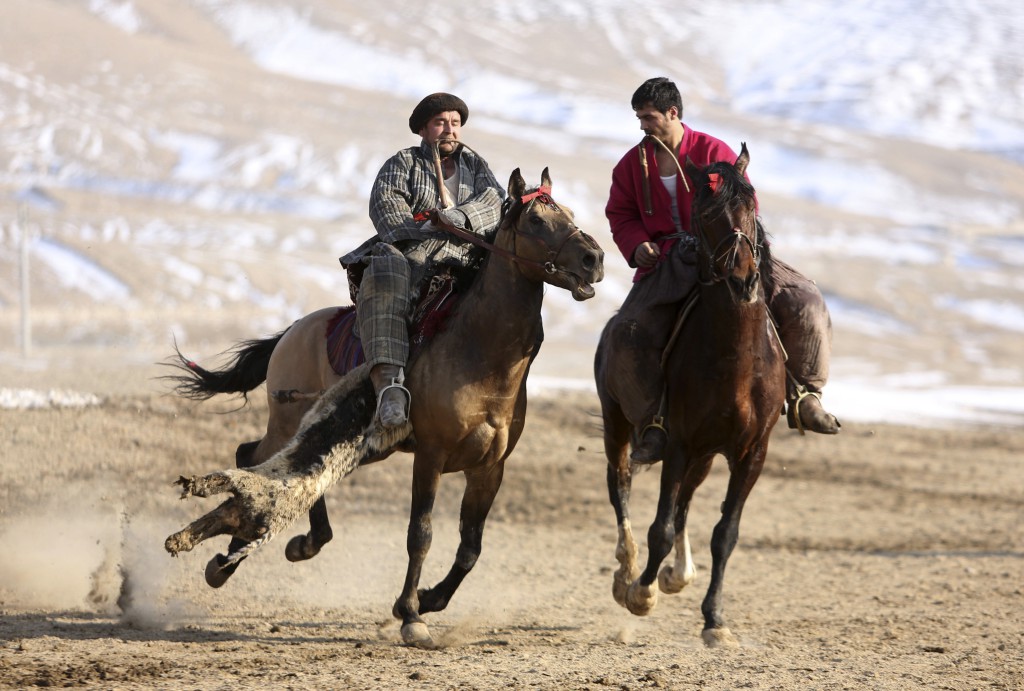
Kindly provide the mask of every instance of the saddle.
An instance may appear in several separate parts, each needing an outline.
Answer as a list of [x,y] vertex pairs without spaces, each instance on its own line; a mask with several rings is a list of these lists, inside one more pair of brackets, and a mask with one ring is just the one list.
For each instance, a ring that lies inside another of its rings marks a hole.
[[[427,342],[446,328],[450,317],[454,312],[461,296],[458,279],[448,270],[431,277],[410,319],[409,341],[411,361]],[[339,307],[328,323],[325,336],[327,356],[333,370],[341,377],[365,362],[362,345],[355,333],[356,309],[354,305]]]

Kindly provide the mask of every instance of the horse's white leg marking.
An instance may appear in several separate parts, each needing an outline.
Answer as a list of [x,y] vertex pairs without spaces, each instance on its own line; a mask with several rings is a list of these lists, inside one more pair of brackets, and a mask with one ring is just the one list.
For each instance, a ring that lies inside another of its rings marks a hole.
[[696,571],[692,556],[691,547],[686,527],[675,536],[675,559],[674,564],[663,567],[659,574],[659,589],[666,594],[675,594],[694,581]]
[[634,540],[629,519],[625,519],[619,527],[617,544],[615,556],[620,565],[613,578],[613,597],[619,605],[626,606],[626,592],[631,583],[639,576],[639,568],[637,562],[638,549]]

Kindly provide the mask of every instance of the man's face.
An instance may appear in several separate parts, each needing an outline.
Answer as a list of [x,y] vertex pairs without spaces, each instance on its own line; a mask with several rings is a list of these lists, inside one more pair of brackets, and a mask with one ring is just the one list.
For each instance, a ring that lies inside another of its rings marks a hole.
[[666,113],[662,113],[649,103],[635,110],[636,116],[640,123],[640,127],[645,134],[650,135],[668,144],[674,121],[678,123],[678,112],[675,106],[671,106]]
[[429,144],[438,143],[439,154],[443,157],[451,155],[457,149],[461,127],[461,115],[456,111],[446,111],[435,115],[427,121],[418,134]]

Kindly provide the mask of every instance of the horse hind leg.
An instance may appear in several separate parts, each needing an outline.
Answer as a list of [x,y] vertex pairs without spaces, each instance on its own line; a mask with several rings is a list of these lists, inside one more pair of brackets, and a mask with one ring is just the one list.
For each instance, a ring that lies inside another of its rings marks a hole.
[[724,623],[722,612],[722,597],[724,578],[727,562],[738,540],[740,520],[744,504],[760,473],[767,450],[767,440],[758,443],[733,466],[725,500],[722,507],[722,516],[713,531],[711,543],[712,559],[711,577],[708,590],[700,608],[706,622],[701,637],[707,647],[737,646],[738,642]]
[[309,513],[310,531],[305,534],[296,535],[290,539],[286,546],[285,555],[289,561],[296,562],[310,559],[318,555],[324,545],[333,540],[333,533],[328,516],[325,497],[320,497],[311,508]]

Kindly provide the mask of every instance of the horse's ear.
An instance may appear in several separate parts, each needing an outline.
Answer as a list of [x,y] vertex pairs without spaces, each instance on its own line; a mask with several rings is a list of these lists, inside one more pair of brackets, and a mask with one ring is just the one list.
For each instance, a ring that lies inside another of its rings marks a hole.
[[549,188],[550,190],[552,184],[550,176],[548,167],[545,167],[542,172],[541,177],[541,185]]
[[745,171],[749,163],[750,157],[745,142],[741,142],[741,151],[735,163],[735,167],[741,176],[745,174]]
[[526,188],[526,184],[518,167],[512,173],[509,180],[507,191],[510,198],[514,199],[518,199],[522,197]]

